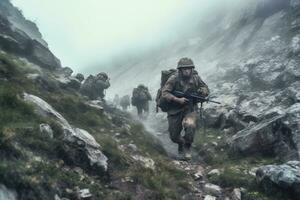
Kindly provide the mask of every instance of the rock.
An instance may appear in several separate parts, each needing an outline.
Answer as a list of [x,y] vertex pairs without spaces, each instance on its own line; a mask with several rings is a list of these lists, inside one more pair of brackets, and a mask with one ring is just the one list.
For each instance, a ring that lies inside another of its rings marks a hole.
[[256,174],[256,178],[257,180],[261,185],[264,190],[270,192],[279,188],[283,190],[284,191],[289,191],[291,197],[295,197],[292,199],[297,199],[300,195],[300,161],[290,161],[286,163],[281,165],[269,165],[263,166],[259,168]]
[[130,148],[134,151],[136,152],[138,149],[136,145],[132,143],[131,143],[127,146]]
[[249,175],[250,173],[250,175],[255,177],[256,175],[256,173],[258,169],[258,167],[253,167],[255,168],[250,169],[248,173]]
[[218,185],[210,184],[212,183],[208,183],[204,185],[204,191],[209,194],[217,196],[221,195],[222,191],[222,190]]
[[60,74],[61,75],[57,75],[59,76],[54,78],[59,82],[60,87],[65,89],[70,88],[77,90],[79,90],[81,86],[81,82],[77,79],[75,77],[62,75]]
[[213,196],[209,195],[206,195],[204,199],[205,200],[216,200],[217,198]]
[[155,163],[151,158],[147,158],[139,155],[133,155],[132,158],[137,161],[141,162],[141,163],[145,168],[149,168],[153,170],[155,170]]
[[218,169],[214,169],[212,170],[207,174],[212,176],[213,175],[219,176],[221,173],[222,172]]
[[39,129],[40,127],[40,132],[46,136],[50,138],[53,138],[53,131],[51,127],[47,124],[40,124]]
[[237,188],[236,187],[233,191],[231,197],[232,195],[232,200],[241,200],[242,196],[242,194],[241,189]]
[[285,110],[285,114],[280,115],[276,115],[270,118],[268,118],[243,130],[239,132],[231,138],[229,142],[232,152],[240,153],[245,154],[260,153],[267,154],[274,154],[285,160],[298,159],[300,154],[299,155],[300,139],[299,133],[300,121],[300,104],[294,104],[293,106]]
[[0,184],[0,199],[3,200],[17,200],[17,195],[16,191],[14,191],[9,189],[4,185]]
[[85,103],[87,105],[96,109],[101,113],[105,112],[104,111],[103,105],[104,105],[102,101],[98,100],[92,100],[94,101],[89,101]]
[[37,41],[36,40],[32,40],[29,49],[31,54],[28,56],[29,60],[39,65],[48,69],[56,69],[61,67],[61,63],[60,62],[49,49]]
[[66,77],[70,77],[72,75],[73,71],[72,69],[68,67],[63,67],[65,68],[61,68],[59,69],[59,73],[60,73]]
[[40,98],[36,96],[25,93],[24,96],[24,100],[34,105],[36,113],[42,116],[46,117],[50,117],[55,120],[61,125],[64,132],[64,147],[67,161],[79,166],[83,168],[90,168],[96,171],[102,170],[107,171],[107,157],[100,151],[101,147],[96,141],[93,136],[86,131],[82,129],[77,128],[73,128],[63,116],[55,110],[46,102]]
[[200,166],[197,166],[196,172],[193,176],[195,180],[198,180],[203,179],[205,170],[202,166],[198,165]]
[[83,199],[89,198],[93,196],[92,195],[89,190],[90,189],[82,189],[80,190],[79,191],[79,197]]

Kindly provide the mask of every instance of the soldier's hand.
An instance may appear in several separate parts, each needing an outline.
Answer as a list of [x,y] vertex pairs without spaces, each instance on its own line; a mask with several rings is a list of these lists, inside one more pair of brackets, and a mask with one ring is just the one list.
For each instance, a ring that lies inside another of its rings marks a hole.
[[183,97],[179,98],[178,99],[177,97],[176,102],[182,105],[187,104],[189,101],[187,98]]

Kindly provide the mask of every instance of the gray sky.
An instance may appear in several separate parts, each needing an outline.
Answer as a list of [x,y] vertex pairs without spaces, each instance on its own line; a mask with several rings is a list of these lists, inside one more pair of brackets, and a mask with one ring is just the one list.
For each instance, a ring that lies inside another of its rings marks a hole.
[[35,22],[38,26],[44,38],[48,43],[50,48],[61,61],[64,66],[69,66],[77,72],[83,72],[88,71],[89,67],[94,66],[98,62],[100,67],[104,65],[123,53],[142,51],[176,39],[183,32],[182,30],[194,26],[197,21],[195,17],[199,16],[199,13],[210,10],[212,5],[224,1],[220,0],[108,0],[21,0],[12,0],[13,4],[20,8],[24,12],[25,17]]

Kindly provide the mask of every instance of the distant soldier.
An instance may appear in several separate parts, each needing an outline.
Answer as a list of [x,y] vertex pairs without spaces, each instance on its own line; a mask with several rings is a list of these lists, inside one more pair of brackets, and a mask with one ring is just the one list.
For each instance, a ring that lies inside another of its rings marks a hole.
[[120,105],[124,111],[128,111],[127,110],[130,105],[130,99],[129,95],[126,95],[122,97],[120,101]]
[[[180,156],[185,157],[185,159],[191,159],[191,147],[194,137],[196,129],[197,123],[197,103],[193,102],[189,102],[188,98],[182,97],[177,97],[174,95],[174,91],[184,92],[191,91],[205,97],[208,96],[209,92],[208,86],[202,81],[198,74],[194,69],[195,68],[194,64],[192,60],[188,58],[183,58],[178,61],[177,69],[178,71],[172,74],[168,79],[164,85],[161,90],[161,98],[166,102],[167,106],[165,110],[168,114],[168,120],[170,137],[173,142],[178,144],[178,152]],[[181,134],[182,128],[184,131],[184,135],[182,138]]]
[[100,98],[103,100],[105,96],[105,90],[110,87],[110,84],[109,79],[106,73],[102,72],[95,76],[91,75],[87,77],[87,78],[82,85],[80,89],[80,92],[84,95],[88,97],[92,100],[96,100],[96,99]]
[[133,106],[136,106],[138,114],[138,116],[143,117],[143,113],[147,114],[145,115],[147,116],[149,112],[149,101],[153,100],[149,92],[147,87],[141,84],[136,88],[134,88],[132,95],[131,102]]
[[120,99],[118,94],[116,94],[113,100],[113,104],[117,107],[118,107],[120,103]]

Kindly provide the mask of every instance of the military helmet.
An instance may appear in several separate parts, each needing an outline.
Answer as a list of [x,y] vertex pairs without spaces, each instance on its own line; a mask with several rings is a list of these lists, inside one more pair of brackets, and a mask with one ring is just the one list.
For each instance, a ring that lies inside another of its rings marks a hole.
[[100,72],[102,73],[98,73],[97,76],[98,77],[102,76],[103,77],[106,79],[108,79],[108,75],[104,72]]
[[192,60],[192,59],[185,57],[186,58],[181,58],[179,61],[177,65],[177,69],[184,68],[195,68],[194,64]]

